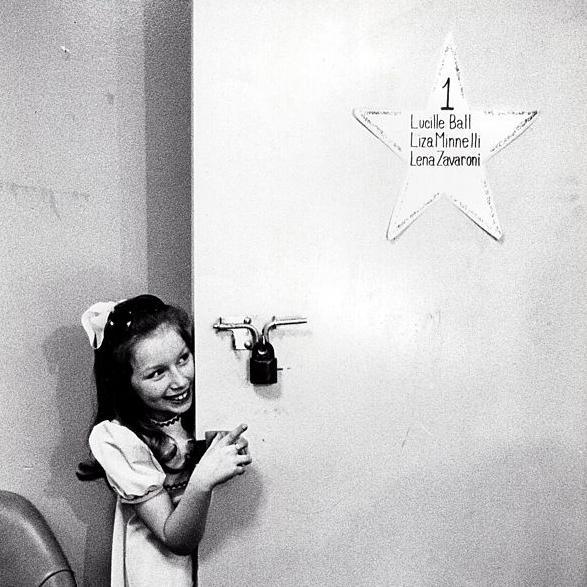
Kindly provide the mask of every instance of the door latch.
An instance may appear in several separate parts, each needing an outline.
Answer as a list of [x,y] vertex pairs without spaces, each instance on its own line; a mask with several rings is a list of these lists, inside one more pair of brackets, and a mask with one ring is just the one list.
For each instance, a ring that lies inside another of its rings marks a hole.
[[[217,331],[230,330],[233,336],[233,342],[235,350],[251,349],[251,354],[249,365],[249,376],[251,384],[268,385],[276,383],[278,370],[274,347],[269,341],[269,332],[277,327],[307,323],[307,319],[303,317],[278,318],[274,317],[263,326],[261,333],[253,326],[250,318],[246,317],[240,322],[227,322],[221,317],[213,326]],[[247,340],[243,340],[237,333],[241,333],[247,331]]]

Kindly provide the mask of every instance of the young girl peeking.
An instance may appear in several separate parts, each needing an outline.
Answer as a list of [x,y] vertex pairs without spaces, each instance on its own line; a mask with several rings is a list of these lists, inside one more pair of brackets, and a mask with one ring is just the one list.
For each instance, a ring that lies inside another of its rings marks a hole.
[[203,535],[212,492],[215,487],[242,473],[251,461],[247,441],[242,435],[247,426],[241,425],[228,433],[218,433],[208,447],[194,439],[194,368],[192,323],[185,312],[149,294],[127,300],[94,304],[82,315],[82,323],[95,350],[94,374],[97,391],[97,416],[88,440],[93,459],[79,465],[78,477],[84,481],[104,477],[117,496],[113,535],[111,582],[112,587],[190,586],[197,582],[192,558]]

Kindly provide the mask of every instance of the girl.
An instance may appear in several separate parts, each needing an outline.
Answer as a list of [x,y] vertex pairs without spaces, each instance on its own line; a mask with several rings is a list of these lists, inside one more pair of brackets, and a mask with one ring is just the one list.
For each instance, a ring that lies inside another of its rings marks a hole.
[[82,481],[104,477],[117,496],[113,536],[111,583],[112,587],[187,587],[196,582],[191,556],[203,535],[212,491],[216,486],[242,473],[251,461],[247,441],[242,435],[247,426],[241,425],[228,433],[217,433],[208,448],[194,440],[194,369],[192,324],[182,309],[167,305],[155,296],[142,295],[128,300],[95,304],[82,315],[82,323],[95,350],[94,371],[98,402],[97,419],[88,439],[93,459],[80,465],[78,476]]

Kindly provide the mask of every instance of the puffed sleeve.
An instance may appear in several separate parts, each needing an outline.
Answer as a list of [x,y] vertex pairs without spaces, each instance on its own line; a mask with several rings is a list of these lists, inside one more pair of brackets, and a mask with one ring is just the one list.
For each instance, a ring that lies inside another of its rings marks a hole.
[[91,452],[105,471],[108,483],[124,503],[137,503],[148,500],[162,491],[165,478],[165,473],[149,448],[134,432],[115,421],[103,421],[95,426],[90,434],[89,441]]

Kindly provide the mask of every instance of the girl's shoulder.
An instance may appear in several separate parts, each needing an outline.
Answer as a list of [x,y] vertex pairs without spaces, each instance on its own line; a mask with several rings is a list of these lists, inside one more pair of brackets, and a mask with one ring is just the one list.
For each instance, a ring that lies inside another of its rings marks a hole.
[[100,444],[107,444],[117,446],[122,450],[126,448],[130,450],[138,449],[142,450],[146,449],[150,451],[145,442],[141,439],[131,430],[127,427],[123,425],[117,420],[104,420],[94,426],[90,434],[89,440],[90,446]]
[[162,471],[160,464],[147,444],[131,430],[116,420],[103,421],[93,427],[88,440],[91,452],[108,474],[107,464],[114,463],[118,466],[123,464],[134,469],[147,467]]
[[124,501],[133,502],[140,501],[163,489],[165,474],[161,466],[148,446],[131,430],[117,421],[102,421],[92,429],[89,439],[89,443],[92,454],[104,469],[108,482]]

